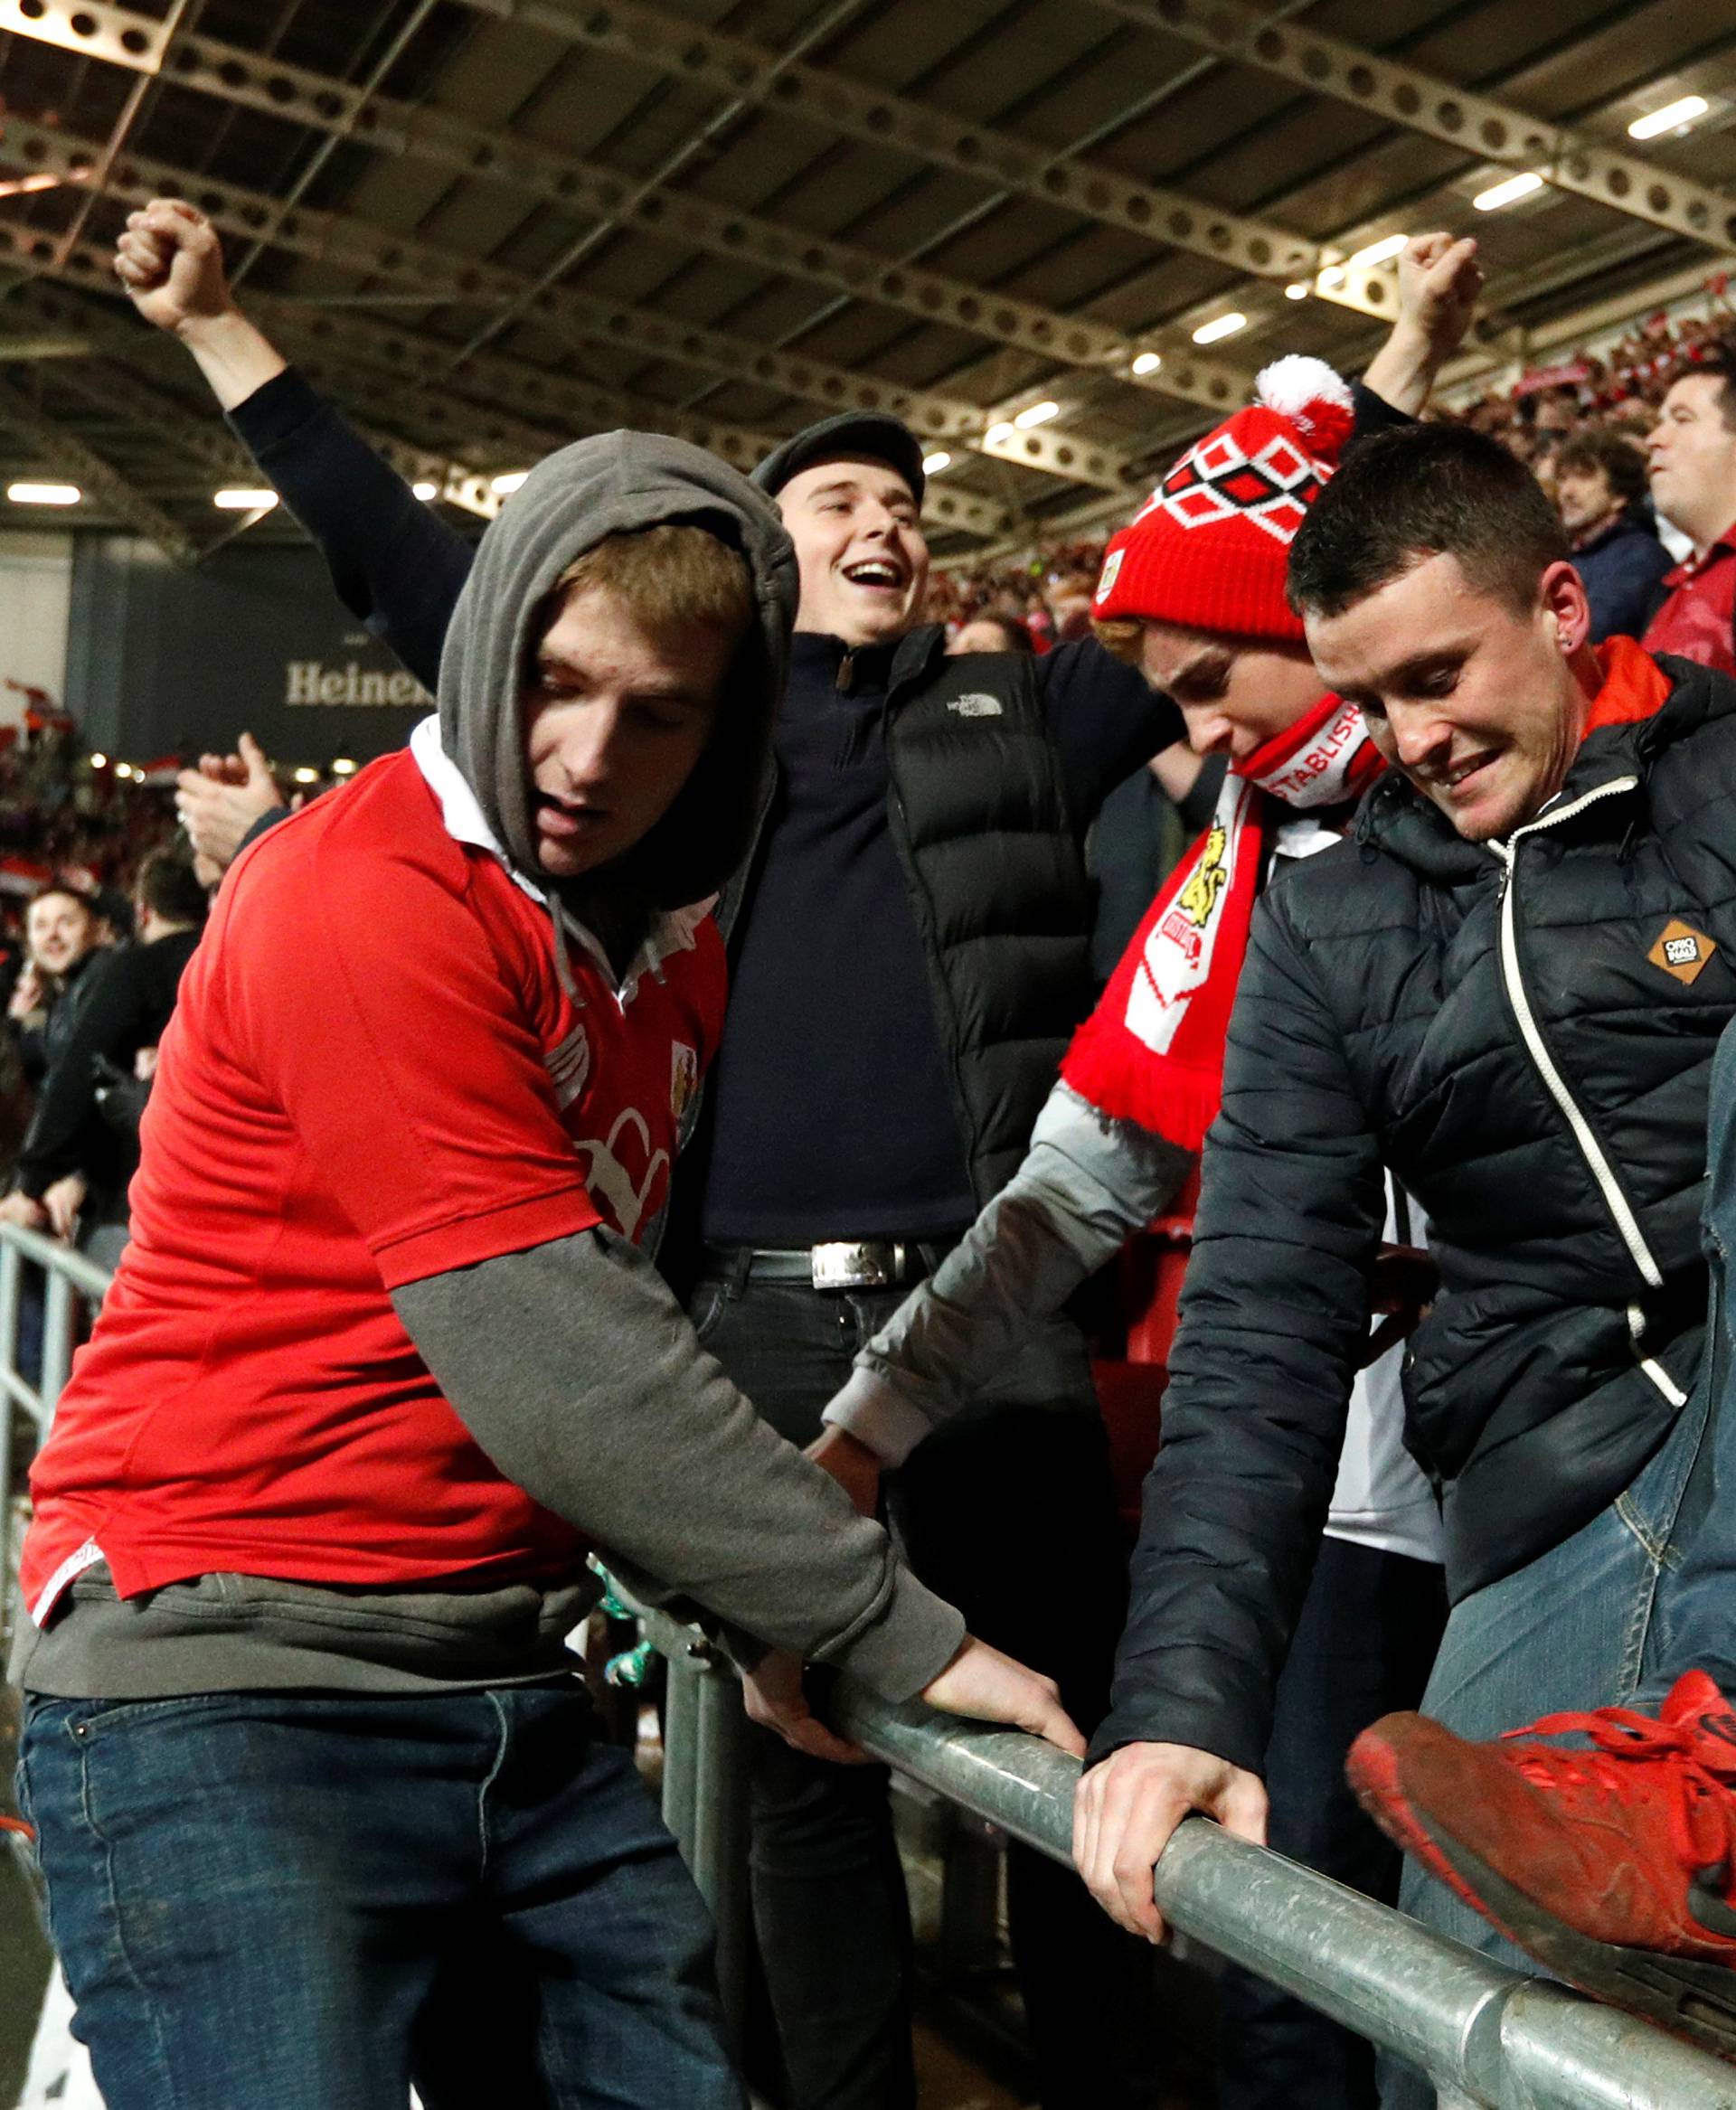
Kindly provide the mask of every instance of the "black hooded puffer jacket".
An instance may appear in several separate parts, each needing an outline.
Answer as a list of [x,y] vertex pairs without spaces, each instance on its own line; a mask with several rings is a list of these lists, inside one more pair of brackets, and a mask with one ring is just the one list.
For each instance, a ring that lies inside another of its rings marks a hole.
[[1736,1011],[1736,681],[1672,658],[1673,693],[1654,719],[1591,733],[1551,807],[1502,846],[1469,843],[1396,775],[1370,794],[1354,843],[1297,866],[1260,902],[1231,1030],[1223,1109],[1205,1148],[1203,1194],[1165,1411],[1165,1446],[1151,1474],[1112,1710],[1093,1755],[1133,1740],[1177,1740],[1258,1770],[1267,1738],[1271,1690],[1309,1574],[1337,1463],[1351,1373],[1368,1325],[1367,1273],[1379,1233],[1384,1163],[1427,1210],[1441,1276],[1440,1297],[1413,1338],[1406,1375],[1410,1444],[1444,1484],[1449,1587],[1456,1599],[1538,1557],[1610,1503],[1657,1447],[1694,1381],[1707,1291],[1699,1239],[1710,1069],[1719,1035]]

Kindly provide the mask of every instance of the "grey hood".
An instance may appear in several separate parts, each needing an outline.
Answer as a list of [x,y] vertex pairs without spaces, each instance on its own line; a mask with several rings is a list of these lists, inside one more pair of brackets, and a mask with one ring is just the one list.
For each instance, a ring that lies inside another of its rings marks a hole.
[[[794,551],[773,504],[742,476],[699,447],[665,436],[624,430],[583,439],[548,457],[530,475],[484,535],[447,634],[438,688],[441,746],[463,774],[513,866],[581,916],[591,912],[600,892],[650,909],[682,907],[714,894],[748,853],[769,753],[772,723],[785,687],[788,639],[799,594]],[[701,525],[742,554],[750,568],[758,617],[731,668],[712,740],[669,812],[633,850],[582,881],[552,883],[538,864],[519,700],[547,597],[568,565],[607,536],[661,524]]]

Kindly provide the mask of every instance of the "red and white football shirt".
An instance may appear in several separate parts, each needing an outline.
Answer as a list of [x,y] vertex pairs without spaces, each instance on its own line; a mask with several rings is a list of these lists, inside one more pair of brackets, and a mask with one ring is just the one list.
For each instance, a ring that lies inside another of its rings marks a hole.
[[388,1587],[468,1572],[500,1580],[570,1572],[583,1553],[582,1537],[496,1471],[439,1392],[389,1302],[392,1288],[606,1223],[640,1239],[664,1209],[684,1107],[716,1044],[727,984],[722,938],[704,908],[666,917],[621,987],[593,947],[571,947],[577,1004],[561,986],[548,907],[507,869],[429,720],[403,750],[270,831],[234,867],[181,987],[144,1124],[142,1165],[130,1193],[133,1239],[31,1476],[35,1513],[22,1559],[25,1599],[39,1622],[72,1574],[102,1558],[122,1597],[212,1571]]

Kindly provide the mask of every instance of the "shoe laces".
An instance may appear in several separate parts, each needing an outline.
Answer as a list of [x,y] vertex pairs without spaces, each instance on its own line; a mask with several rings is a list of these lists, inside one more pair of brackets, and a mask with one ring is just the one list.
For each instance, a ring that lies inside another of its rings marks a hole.
[[1592,1790],[1600,1799],[1628,1805],[1655,1794],[1664,1802],[1673,1845],[1683,1865],[1691,1870],[1718,1870],[1725,1879],[1736,1865],[1736,1715],[1704,1673],[1694,1672],[1679,1680],[1656,1719],[1619,1707],[1551,1715],[1505,1734],[1503,1740],[1568,1734],[1587,1737],[1592,1750],[1530,1744],[1512,1755],[1516,1768],[1538,1788]]

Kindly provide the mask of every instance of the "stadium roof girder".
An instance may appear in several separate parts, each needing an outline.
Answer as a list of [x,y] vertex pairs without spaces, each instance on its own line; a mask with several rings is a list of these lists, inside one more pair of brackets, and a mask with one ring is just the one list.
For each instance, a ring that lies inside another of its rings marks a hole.
[[[1252,373],[1199,354],[1185,333],[1159,330],[1130,334],[1104,324],[981,288],[967,282],[711,203],[691,193],[652,184],[469,121],[452,111],[368,93],[359,86],[187,31],[164,49],[160,24],[92,0],[92,17],[110,32],[104,55],[175,80],[178,85],[361,144],[432,161],[463,176],[499,182],[574,213],[617,219],[718,256],[873,302],[1071,367],[1109,372],[1148,391],[1221,409],[1247,399],[1253,388]],[[253,235],[275,240],[278,224],[300,210],[275,207]],[[1134,361],[1154,351],[1162,363],[1155,371],[1135,374]],[[518,297],[525,302],[544,289],[521,278]],[[1045,468],[1040,454],[1016,457]],[[133,52],[123,40],[136,32],[140,45]],[[1002,421],[992,410],[984,423]]]
[[1111,14],[1202,47],[1222,59],[1272,74],[1458,148],[1472,159],[1537,173],[1550,184],[1727,253],[1736,252],[1736,200],[1637,155],[1620,151],[1580,128],[1564,127],[1344,40],[1295,24],[1273,22],[1240,0],[1094,0]]
[[[1120,457],[1066,432],[1042,427],[990,447],[985,428],[998,413],[940,393],[874,380],[798,353],[769,351],[750,341],[562,287],[539,290],[528,311],[535,320],[588,341],[622,346],[731,379],[756,381],[829,410],[875,409],[901,417],[927,439],[957,445],[1079,481],[1120,489]],[[527,284],[523,276],[343,214],[301,209],[280,213],[267,195],[129,153],[110,167],[105,190],[132,205],[159,194],[180,194],[197,205],[221,230],[248,238],[262,233],[293,253],[423,293],[431,300],[485,304],[514,298]],[[7,118],[0,130],[7,151],[75,184],[96,186],[99,149],[65,130]],[[1246,399],[1246,378],[1201,363],[1192,382],[1222,410]],[[27,269],[52,262],[53,240],[0,221],[0,250],[10,249]]]

